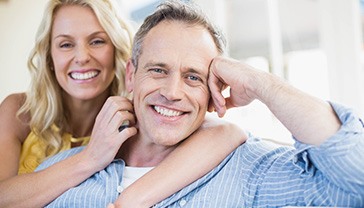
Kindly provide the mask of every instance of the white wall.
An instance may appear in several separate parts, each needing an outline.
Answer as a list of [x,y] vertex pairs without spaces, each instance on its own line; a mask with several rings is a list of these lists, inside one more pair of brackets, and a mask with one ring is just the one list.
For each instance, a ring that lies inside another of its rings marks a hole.
[[331,100],[337,101],[351,107],[364,118],[364,95],[363,91],[364,87],[363,49],[362,18],[360,11],[360,5],[358,0],[343,0],[339,1],[325,0],[320,0],[319,4],[321,12],[320,19],[320,40],[321,46],[327,57],[328,74],[329,80],[330,96]]
[[26,64],[28,55],[32,47],[34,40],[36,31],[42,15],[45,2],[44,0],[33,0],[29,1],[21,0],[4,0],[0,2],[0,53],[0,70],[2,75],[0,77],[0,102],[10,93],[25,91],[29,84],[29,75]]

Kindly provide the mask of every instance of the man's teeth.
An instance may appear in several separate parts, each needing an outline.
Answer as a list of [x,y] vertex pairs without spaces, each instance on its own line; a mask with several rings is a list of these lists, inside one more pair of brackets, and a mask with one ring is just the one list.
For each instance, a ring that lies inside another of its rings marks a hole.
[[82,73],[74,72],[70,74],[71,78],[78,80],[85,80],[90,79],[97,76],[98,72],[96,71],[89,71],[91,72]]
[[168,109],[162,108],[158,106],[154,106],[154,108],[156,111],[157,112],[162,115],[164,116],[171,117],[175,116],[179,116],[183,113],[179,111],[176,111]]

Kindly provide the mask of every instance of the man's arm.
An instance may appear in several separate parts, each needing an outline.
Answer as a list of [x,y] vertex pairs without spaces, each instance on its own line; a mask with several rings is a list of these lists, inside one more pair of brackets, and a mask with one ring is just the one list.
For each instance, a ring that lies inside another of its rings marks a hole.
[[[295,144],[298,153],[297,158],[305,156],[299,153],[306,149],[308,153],[310,162],[314,164],[316,168],[320,170],[333,185],[334,186],[327,187],[327,191],[334,189],[337,193],[344,192],[342,199],[344,194],[351,195],[350,197],[352,201],[360,196],[362,201],[361,208],[364,204],[364,164],[361,159],[364,158],[364,125],[361,119],[350,109],[335,103],[331,103],[331,104],[342,124],[342,125],[338,132],[319,146],[312,146],[297,142]],[[329,196],[333,201],[337,200],[338,195],[333,194]],[[311,164],[305,164],[305,167],[309,167]],[[334,187],[339,187],[337,192]],[[310,163],[307,159],[305,163]],[[359,206],[358,204],[353,207]]]
[[[248,104],[255,99],[257,99],[264,103],[271,111],[293,135],[298,141],[308,144],[319,145],[337,132],[341,124],[330,104],[307,94],[295,88],[276,76],[272,74],[261,71],[243,63],[230,59],[221,57],[217,57],[213,61],[211,65],[209,84],[214,102],[214,106],[219,115],[223,116],[227,108],[243,106]],[[224,99],[221,94],[221,89],[230,85],[230,97]]]
[[[246,105],[255,99],[262,101],[271,111],[286,127],[290,131],[297,141],[295,145],[297,149],[296,154],[296,158],[292,162],[304,161],[304,168],[312,167],[312,163],[322,174],[328,185],[326,192],[335,193],[337,194],[327,194],[328,198],[332,199],[332,203],[340,203],[341,198],[345,197],[351,200],[355,203],[363,199],[364,169],[363,163],[359,161],[364,155],[364,127],[362,121],[352,112],[346,108],[333,105],[334,108],[328,103],[305,93],[295,88],[279,78],[271,74],[257,70],[241,62],[225,58],[219,57],[213,60],[211,67],[209,84],[214,102],[214,106],[219,115],[222,116],[228,108]],[[227,86],[230,86],[230,97],[223,98],[220,90]],[[312,203],[317,195],[309,193]],[[313,177],[313,181],[317,183],[314,178],[321,174],[317,174]],[[308,152],[309,157],[304,153]]]

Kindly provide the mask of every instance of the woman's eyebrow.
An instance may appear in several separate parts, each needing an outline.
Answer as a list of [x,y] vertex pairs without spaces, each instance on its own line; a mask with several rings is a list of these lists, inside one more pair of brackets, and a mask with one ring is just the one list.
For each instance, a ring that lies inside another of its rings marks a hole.
[[[56,39],[62,37],[68,38],[72,38],[73,36],[70,34],[64,34],[62,33],[57,35],[52,39]],[[90,37],[101,34],[106,34],[106,35],[108,34],[104,31],[98,31],[94,32],[88,35],[88,37]]]

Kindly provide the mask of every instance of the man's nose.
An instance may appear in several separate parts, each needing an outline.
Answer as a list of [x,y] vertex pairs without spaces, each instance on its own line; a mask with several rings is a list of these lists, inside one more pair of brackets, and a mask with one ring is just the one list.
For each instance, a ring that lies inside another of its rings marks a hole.
[[75,60],[76,64],[83,65],[89,62],[90,58],[90,52],[88,47],[83,45],[80,45],[76,47],[75,56]]
[[183,79],[182,81],[180,77],[175,76],[169,78],[164,82],[162,88],[161,86],[160,94],[168,100],[171,101],[179,101],[183,98],[184,94],[183,85]]

